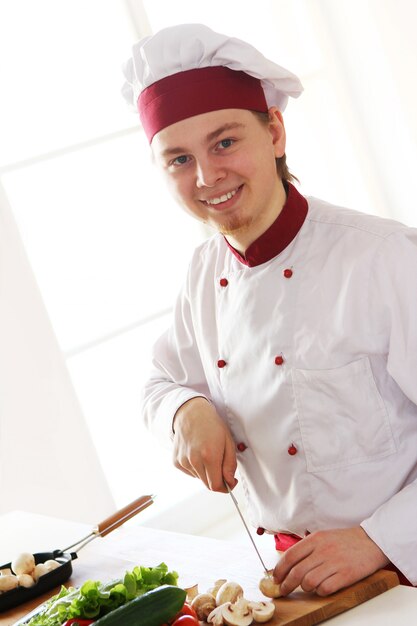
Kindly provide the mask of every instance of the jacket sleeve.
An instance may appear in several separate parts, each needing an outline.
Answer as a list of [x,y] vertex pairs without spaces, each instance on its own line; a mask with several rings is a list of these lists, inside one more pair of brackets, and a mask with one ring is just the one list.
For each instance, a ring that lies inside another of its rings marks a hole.
[[210,401],[208,385],[197,345],[193,323],[193,318],[188,286],[188,283],[183,289],[177,300],[171,326],[158,340],[153,348],[151,372],[149,378],[144,387],[142,397],[143,418],[146,425],[149,429],[164,445],[169,446],[173,438],[172,422],[176,412],[184,403],[195,397],[203,397]]
[[[379,257],[375,259],[373,280],[370,285],[370,324],[378,320],[371,332],[383,332],[387,337],[387,371],[404,395],[403,411],[408,402],[417,405],[417,230],[412,228],[390,235],[379,248]],[[417,425],[417,406],[411,409],[416,417],[415,424],[411,426],[412,440],[407,443],[407,437],[404,431],[399,440],[400,452],[411,466],[409,483],[403,487],[361,524],[364,529],[386,555],[404,574],[412,584],[417,585],[417,475],[417,447],[415,446]]]

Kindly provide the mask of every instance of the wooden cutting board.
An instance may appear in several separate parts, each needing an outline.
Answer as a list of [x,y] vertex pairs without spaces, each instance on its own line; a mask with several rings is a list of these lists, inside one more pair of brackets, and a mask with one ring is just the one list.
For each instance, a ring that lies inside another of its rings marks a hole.
[[385,570],[381,570],[353,585],[328,597],[321,597],[301,591],[295,591],[288,597],[275,600],[276,610],[274,617],[268,622],[269,626],[313,626],[322,622],[329,618],[339,614],[376,596],[400,584],[396,573]]

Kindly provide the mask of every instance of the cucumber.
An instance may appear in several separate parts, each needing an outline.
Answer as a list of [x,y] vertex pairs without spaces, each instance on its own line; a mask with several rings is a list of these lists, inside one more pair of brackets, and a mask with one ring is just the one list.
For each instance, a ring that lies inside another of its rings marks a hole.
[[160,626],[174,617],[179,610],[183,607],[186,597],[186,591],[180,588],[172,585],[163,585],[140,596],[128,602],[95,621],[93,626]]

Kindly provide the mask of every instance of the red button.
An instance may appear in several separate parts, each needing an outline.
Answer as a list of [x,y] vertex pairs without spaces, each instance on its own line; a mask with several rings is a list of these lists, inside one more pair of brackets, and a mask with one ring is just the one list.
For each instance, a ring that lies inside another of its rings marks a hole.
[[284,362],[284,358],[281,356],[276,356],[275,359],[275,364],[279,366],[283,364]]
[[288,450],[288,454],[291,455],[295,455],[298,451],[295,445],[293,443],[289,446]]
[[246,450],[247,447],[245,443],[241,442],[237,444],[237,447],[238,451],[242,452]]
[[222,359],[220,359],[219,361],[218,359],[217,366],[220,368],[224,368],[226,365],[226,361]]
[[293,274],[293,271],[290,269],[285,269],[283,273],[284,277],[289,278],[291,278]]
[[225,278],[221,278],[219,282],[222,287],[226,287],[228,284],[228,280]]
[[265,531],[265,529],[261,527],[258,527],[256,531],[257,534],[259,535],[263,535]]

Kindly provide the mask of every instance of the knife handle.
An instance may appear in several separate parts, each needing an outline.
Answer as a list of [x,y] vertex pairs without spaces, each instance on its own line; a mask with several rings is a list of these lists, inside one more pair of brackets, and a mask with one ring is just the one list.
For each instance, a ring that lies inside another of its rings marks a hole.
[[140,497],[108,517],[98,524],[95,533],[103,537],[125,523],[128,520],[149,506],[154,502],[154,496],[148,495],[140,496]]

